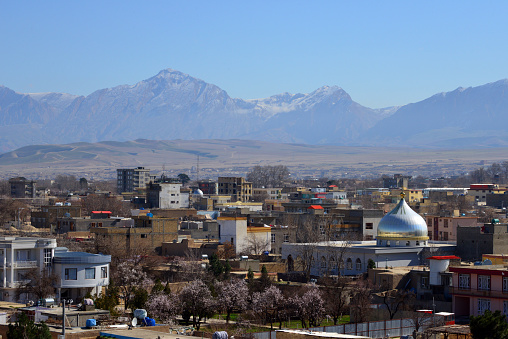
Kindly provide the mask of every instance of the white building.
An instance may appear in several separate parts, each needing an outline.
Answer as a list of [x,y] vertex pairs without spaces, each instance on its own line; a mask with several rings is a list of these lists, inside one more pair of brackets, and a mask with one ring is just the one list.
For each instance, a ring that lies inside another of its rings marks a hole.
[[[181,208],[182,204],[181,203],[182,198],[180,192],[182,184],[180,183],[164,182],[160,182],[154,183],[150,182],[147,186],[147,202],[151,208],[170,209],[176,209]],[[188,195],[186,198],[188,205]]]
[[44,239],[16,237],[0,237],[0,259],[2,264],[0,267],[0,279],[1,283],[0,288],[1,293],[0,300],[5,301],[14,301],[16,289],[21,283],[24,283],[24,277],[29,270],[34,268],[51,269],[52,261],[56,244],[56,239]]
[[75,299],[84,297],[87,293],[94,295],[100,295],[102,292],[102,287],[109,285],[111,255],[94,254],[82,252],[69,252],[67,248],[56,248],[53,260],[54,265],[53,270],[59,277],[56,296],[58,300],[62,297]]
[[[59,299],[61,290],[63,296],[73,298],[84,297],[87,292],[100,294],[100,286],[109,285],[109,263],[112,257],[105,255],[99,255],[80,252],[69,252],[63,248],[57,249],[56,239],[17,237],[0,237],[0,301],[16,301],[16,288],[26,282],[25,277],[29,270],[35,269],[46,270],[53,270],[60,278],[56,285],[57,291],[56,295]],[[95,278],[92,279],[92,269],[95,269]]]
[[453,254],[456,246],[448,244],[429,243],[428,239],[426,222],[421,216],[412,210],[402,198],[395,208],[380,220],[377,230],[377,237],[375,241],[335,241],[323,242],[315,244],[287,243],[282,243],[282,258],[286,259],[288,264],[288,270],[297,272],[302,265],[299,264],[303,257],[310,258],[308,249],[312,249],[312,260],[305,260],[311,263],[310,275],[320,276],[325,274],[338,275],[357,275],[367,272],[369,259],[373,260],[377,267],[386,267],[414,266],[422,263],[422,251],[427,250],[427,254],[439,250]]

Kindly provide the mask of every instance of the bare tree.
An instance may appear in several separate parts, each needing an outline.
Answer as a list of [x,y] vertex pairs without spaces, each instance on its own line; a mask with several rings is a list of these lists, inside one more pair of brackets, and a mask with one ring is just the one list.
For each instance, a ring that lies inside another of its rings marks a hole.
[[324,294],[325,306],[327,314],[332,317],[335,326],[337,324],[339,319],[347,310],[348,301],[350,293],[347,289],[349,284],[351,280],[341,275],[339,275],[336,279],[326,278],[321,281],[322,285],[324,285]]
[[32,298],[36,298],[37,300],[41,300],[46,298],[50,296],[54,296],[56,283],[57,283],[59,278],[58,275],[48,270],[44,269],[41,272],[40,268],[31,268],[24,276],[23,281],[16,290],[16,299],[20,301],[23,294],[27,299]]
[[92,211],[111,211],[113,215],[126,216],[130,216],[130,208],[129,204],[125,203],[121,200],[116,197],[109,197],[105,195],[99,194],[90,194],[83,200],[82,209],[86,214],[90,215]]
[[251,172],[248,173],[246,177],[247,181],[252,182],[254,187],[277,187],[282,185],[289,180],[290,173],[287,167],[283,165],[269,166],[259,166],[259,165],[252,168]]
[[253,254],[254,255],[259,255],[263,253],[265,251],[267,251],[270,246],[270,240],[256,235],[256,234],[249,233],[246,240],[246,244],[243,248],[241,252],[247,255]]
[[351,295],[350,311],[354,316],[355,322],[363,322],[367,321],[371,311],[370,305],[372,296],[373,286],[370,280],[359,280],[352,286]]
[[415,297],[414,293],[410,292],[406,290],[399,290],[396,289],[392,290],[388,290],[377,294],[382,298],[382,301],[388,311],[390,320],[392,320],[399,311],[406,309],[411,300]]

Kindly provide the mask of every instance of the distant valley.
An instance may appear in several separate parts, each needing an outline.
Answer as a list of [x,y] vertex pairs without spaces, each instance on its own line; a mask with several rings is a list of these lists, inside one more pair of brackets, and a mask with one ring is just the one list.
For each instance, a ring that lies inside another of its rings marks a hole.
[[215,178],[220,175],[243,175],[256,165],[287,165],[294,178],[316,178],[320,177],[339,178],[367,178],[378,177],[383,174],[404,173],[410,175],[422,175],[434,177],[463,174],[484,165],[506,160],[507,148],[465,149],[421,149],[402,147],[366,147],[275,143],[247,140],[155,140],[138,139],[134,141],[119,142],[113,141],[94,143],[77,143],[54,145],[36,145],[23,147],[0,155],[0,172],[2,179],[22,175],[32,179],[53,178],[58,174],[69,174],[97,179],[111,179],[116,177],[116,168],[145,166],[157,174],[165,173],[169,176],[175,176],[180,173],[187,173],[193,180],[197,178]]

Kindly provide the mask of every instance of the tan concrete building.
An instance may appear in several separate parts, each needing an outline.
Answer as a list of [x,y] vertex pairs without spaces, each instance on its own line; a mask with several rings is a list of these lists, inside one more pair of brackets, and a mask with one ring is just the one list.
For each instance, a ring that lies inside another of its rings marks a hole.
[[229,195],[232,197],[232,201],[240,201],[244,202],[252,200],[252,183],[247,181],[242,177],[218,177],[218,185],[219,195]]
[[156,217],[140,216],[134,218],[134,227],[130,228],[118,227],[92,227],[90,232],[95,234],[98,240],[103,240],[103,246],[118,246],[120,250],[132,251],[138,249],[142,249],[160,251],[163,242],[169,242],[178,239],[178,224],[179,218],[170,218]]

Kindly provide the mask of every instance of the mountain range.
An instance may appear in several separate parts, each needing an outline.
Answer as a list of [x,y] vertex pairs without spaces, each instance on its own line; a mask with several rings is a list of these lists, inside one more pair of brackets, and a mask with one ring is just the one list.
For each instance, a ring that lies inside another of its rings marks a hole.
[[342,88],[335,86],[324,86],[308,94],[283,93],[263,99],[245,99],[231,98],[223,89],[175,70],[167,69],[134,85],[124,85],[98,90],[87,96],[80,96],[62,93],[19,93],[0,85],[0,151],[6,152],[26,145],[43,144],[62,144],[76,142],[125,141],[139,139],[165,140],[230,139],[262,140],[272,142],[351,146],[384,146],[434,148],[503,147],[508,145],[508,114],[508,79],[472,88],[459,88],[451,92],[440,93],[422,101],[402,106],[374,109],[366,107],[354,101]]

